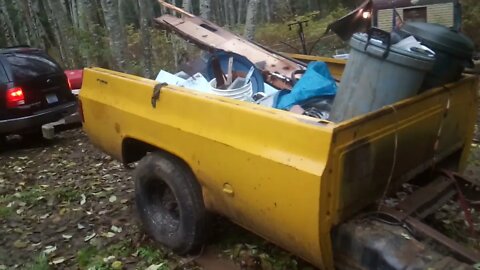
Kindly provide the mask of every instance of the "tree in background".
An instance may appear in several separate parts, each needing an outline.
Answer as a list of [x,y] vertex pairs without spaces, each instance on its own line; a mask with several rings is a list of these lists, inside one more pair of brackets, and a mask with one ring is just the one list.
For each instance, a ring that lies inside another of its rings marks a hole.
[[200,15],[201,17],[206,19],[209,20],[211,19],[211,0],[200,0]]
[[[184,54],[190,55],[193,51],[187,48],[183,40],[178,42],[159,31],[153,29],[151,19],[163,15],[157,0],[26,0],[18,1],[0,0],[0,37],[0,47],[26,45],[44,48],[66,68],[82,68],[86,66],[100,66],[145,76],[151,77],[154,70],[165,69],[174,69],[176,65],[184,60]],[[184,8],[192,13],[213,21],[220,26],[227,26],[235,32],[242,32],[249,39],[253,39],[257,31],[261,41],[276,50],[287,51],[291,48],[282,43],[294,44],[299,41],[294,31],[289,31],[285,24],[297,16],[302,16],[320,10],[320,17],[331,21],[339,14],[338,10],[345,11],[353,9],[360,0],[170,0],[168,1]],[[461,0],[464,5],[464,31],[480,45],[480,0]],[[323,34],[325,25],[319,24],[308,28],[306,34],[313,33],[307,39],[313,42]],[[336,46],[330,41],[322,43],[322,48],[332,48]],[[322,49],[316,52],[330,54]],[[347,9],[338,9],[340,5]],[[256,24],[266,24],[260,27]]]
[[8,47],[9,46],[13,46],[19,44],[16,34],[12,21],[10,17],[10,13],[8,10],[5,0],[0,0],[0,24],[3,34],[4,32],[5,41]]
[[247,8],[247,12],[245,26],[244,36],[249,40],[253,40],[255,35],[256,23],[256,19],[258,11],[259,4],[260,0],[249,0]]
[[143,0],[138,0],[139,12],[140,16],[140,33],[143,52],[143,65],[144,69],[143,72],[143,76],[147,78],[153,78],[152,61],[152,49],[150,29],[150,22],[152,18],[151,14],[152,14],[149,10],[149,5]]
[[475,42],[476,48],[478,51],[480,48],[480,0],[462,0],[461,2],[463,6],[463,31]]
[[127,50],[127,41],[124,27],[120,23],[120,17],[119,2],[115,0],[101,0],[101,4],[103,11],[105,20],[105,24],[107,28],[109,37],[112,58],[113,58],[114,67],[120,70],[127,70],[128,59]]

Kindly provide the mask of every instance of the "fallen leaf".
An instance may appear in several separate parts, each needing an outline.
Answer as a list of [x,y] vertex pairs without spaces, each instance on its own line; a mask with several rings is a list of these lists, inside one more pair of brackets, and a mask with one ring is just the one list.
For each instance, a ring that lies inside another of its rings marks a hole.
[[120,227],[118,227],[114,225],[113,224],[110,230],[111,230],[111,231],[116,233],[120,233],[122,232],[122,228]]
[[16,241],[15,241],[13,245],[16,248],[22,249],[27,247],[28,246],[28,242],[21,241],[20,239]]
[[103,237],[112,238],[115,236],[115,233],[111,232],[106,232],[108,233],[103,233],[102,235]]
[[80,231],[81,230],[85,228],[85,226],[79,223],[78,222],[77,227]]
[[58,258],[54,258],[52,261],[53,264],[55,265],[63,263],[65,260],[65,258],[63,257],[56,257]]
[[123,263],[120,261],[114,261],[111,266],[113,270],[114,269],[115,270],[119,270],[123,268]]
[[81,194],[81,198],[80,205],[84,205],[86,202],[86,196],[83,194]]
[[106,264],[107,263],[115,259],[117,257],[113,256],[109,256],[105,258],[103,258],[103,260]]
[[62,234],[62,237],[67,240],[71,239],[72,237],[72,235],[64,234]]
[[85,242],[87,242],[94,238],[96,235],[95,231],[94,233],[91,234],[86,236],[84,239]]
[[46,246],[43,252],[43,253],[47,255],[52,253],[57,250],[57,247],[55,246]]
[[166,263],[163,263],[159,264],[153,264],[151,265],[147,268],[144,270],[158,270],[159,268],[164,266],[165,264]]
[[116,201],[117,199],[118,198],[114,195],[113,195],[109,198],[109,202],[112,203]]

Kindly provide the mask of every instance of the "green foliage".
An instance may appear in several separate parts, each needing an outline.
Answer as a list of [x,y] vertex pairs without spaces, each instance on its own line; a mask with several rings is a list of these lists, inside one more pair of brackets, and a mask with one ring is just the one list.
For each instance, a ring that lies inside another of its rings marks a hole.
[[2,206],[0,206],[0,219],[5,219],[9,217],[13,214],[13,210],[10,208]]
[[[111,263],[116,260],[121,260],[133,254],[134,250],[129,240],[124,240],[117,243],[113,244],[109,246],[104,250],[100,250],[96,247],[92,245],[86,247],[82,249],[77,253],[76,260],[80,269],[99,270],[108,270],[112,268]],[[110,257],[112,256],[116,259],[107,260],[106,258]]]
[[48,259],[45,255],[40,255],[35,258],[34,262],[26,266],[25,270],[49,270],[52,268],[49,266]]
[[480,1],[476,0],[462,0],[461,2],[463,6],[463,11],[462,9],[463,17],[463,29],[466,34],[475,42],[477,50],[480,49],[480,15],[479,17],[480,11]]
[[81,269],[86,269],[91,264],[94,259],[98,254],[98,249],[94,246],[88,246],[88,247],[81,249],[77,254],[76,259],[78,264]]
[[53,191],[53,194],[59,201],[64,202],[71,202],[80,200],[80,195],[81,195],[79,191],[74,189],[73,187],[64,187],[62,188],[58,188]]
[[162,250],[156,248],[148,247],[140,247],[138,250],[138,256],[139,256],[144,259],[147,264],[157,264],[163,262],[166,255]]
[[108,42],[108,40],[106,37],[106,29],[97,24],[93,27],[96,31],[90,32],[84,31],[80,29],[76,29],[75,33],[77,40],[77,44],[80,55],[84,55],[89,59],[83,59],[85,66],[94,65],[108,67],[105,63],[109,63],[111,59],[107,56],[111,54],[110,53]]
[[[346,48],[346,44],[335,35],[330,35],[324,36],[328,24],[345,15],[349,11],[341,5],[327,16],[318,20],[311,20],[306,28],[304,28],[307,48],[311,54],[317,55],[332,56],[337,49],[342,49]],[[257,28],[256,37],[256,41],[274,50],[283,52],[296,53],[301,53],[301,43],[295,26],[293,26],[291,31],[287,25],[288,24],[279,23],[263,24]],[[311,16],[304,17],[306,16],[295,17],[294,21],[298,21],[314,17],[316,14],[308,14]]]

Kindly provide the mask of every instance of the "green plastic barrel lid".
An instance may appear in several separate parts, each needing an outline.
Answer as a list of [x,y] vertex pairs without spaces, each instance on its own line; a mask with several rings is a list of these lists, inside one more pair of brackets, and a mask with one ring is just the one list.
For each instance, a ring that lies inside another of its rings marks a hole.
[[445,26],[438,24],[418,22],[408,22],[400,29],[405,33],[414,36],[427,46],[431,46],[433,50],[441,50],[463,59],[471,59],[474,51],[474,45],[473,41],[463,34],[456,31],[452,30]]

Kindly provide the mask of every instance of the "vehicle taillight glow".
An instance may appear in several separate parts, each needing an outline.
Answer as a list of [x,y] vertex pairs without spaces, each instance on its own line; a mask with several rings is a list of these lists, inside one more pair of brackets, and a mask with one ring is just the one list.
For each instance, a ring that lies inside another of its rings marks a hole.
[[23,90],[19,87],[15,87],[15,88],[8,89],[6,92],[6,104],[7,108],[14,108],[25,104],[25,99]]
[[68,85],[70,90],[74,90],[72,88],[72,85],[70,79],[67,79]]

